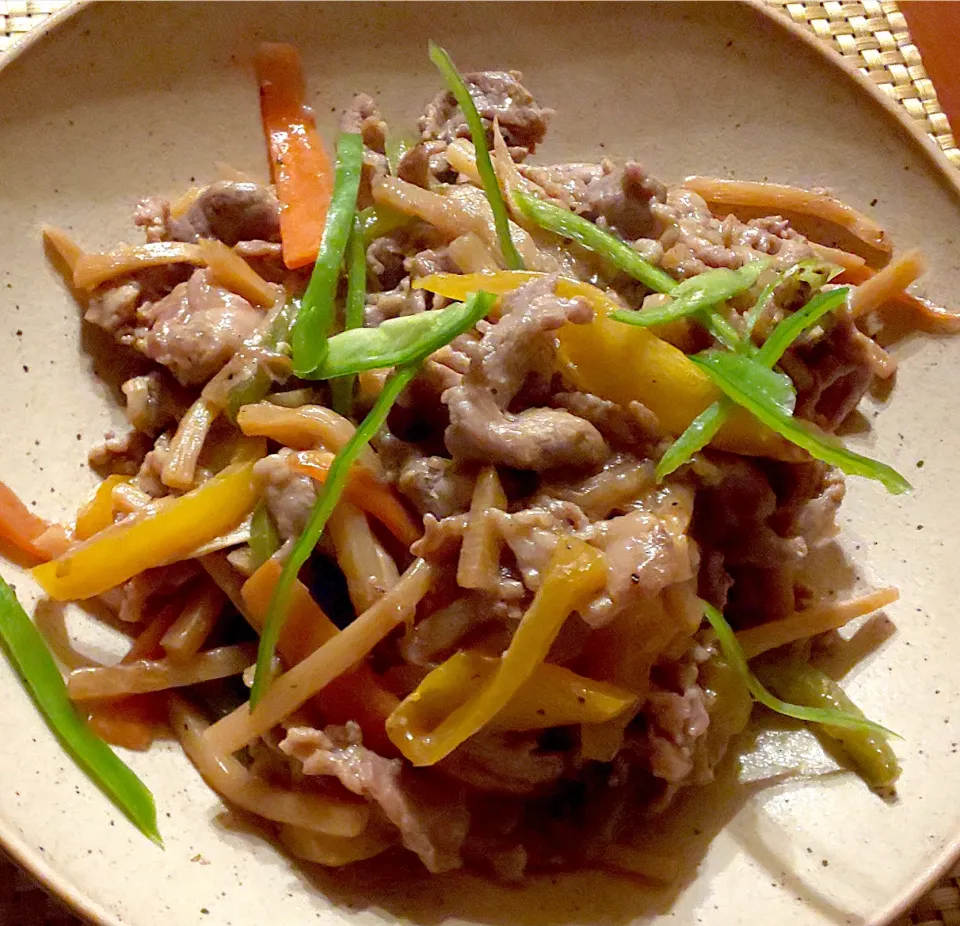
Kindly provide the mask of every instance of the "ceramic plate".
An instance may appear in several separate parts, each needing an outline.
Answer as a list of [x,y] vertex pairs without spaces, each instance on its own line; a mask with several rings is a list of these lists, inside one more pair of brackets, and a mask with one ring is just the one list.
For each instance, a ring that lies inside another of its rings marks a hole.
[[[949,304],[960,302],[960,196],[946,161],[882,99],[807,41],[751,6],[718,4],[127,4],[92,5],[57,18],[0,71],[0,197],[4,243],[0,255],[0,352],[7,400],[0,406],[3,478],[51,519],[73,511],[95,482],[85,463],[86,447],[121,420],[111,390],[94,378],[76,308],[44,257],[38,230],[44,221],[66,226],[90,249],[134,238],[130,211],[141,194],[174,195],[194,182],[215,180],[217,160],[262,177],[266,169],[250,55],[260,39],[292,40],[302,49],[322,130],[331,132],[337,111],[360,89],[376,94],[388,119],[411,121],[440,83],[425,54],[428,36],[445,44],[464,68],[502,66],[520,69],[541,101],[558,109],[541,160],[637,157],[666,181],[697,173],[826,187],[887,225],[898,247],[922,246],[932,261],[926,293]],[[960,788],[956,788],[960,649],[955,602],[956,499],[960,494],[960,429],[953,423],[960,391],[960,344],[918,339],[900,345],[898,387],[870,432],[854,439],[910,476],[916,493],[896,500],[871,483],[852,479],[843,515],[845,548],[870,581],[900,586],[903,598],[888,612],[900,629],[859,666],[850,682],[855,699],[904,738],[896,746],[904,766],[899,802],[883,803],[850,774],[793,778],[731,795],[718,788],[708,798],[713,817],[698,824],[705,842],[697,870],[667,891],[585,874],[535,881],[522,890],[495,887],[464,876],[401,884],[339,881],[298,867],[224,809],[172,745],[129,759],[156,795],[166,851],[143,840],[64,757],[5,664],[0,665],[0,839],[19,860],[90,919],[115,926],[416,922],[724,924],[879,924],[899,910],[945,863],[960,834]],[[3,565],[31,606],[36,588],[15,568]]]

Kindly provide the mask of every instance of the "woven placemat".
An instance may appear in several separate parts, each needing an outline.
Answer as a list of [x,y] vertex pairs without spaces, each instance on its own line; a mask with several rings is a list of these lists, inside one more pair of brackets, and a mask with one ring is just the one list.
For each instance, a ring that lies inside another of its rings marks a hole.
[[[912,43],[906,21],[893,0],[798,2],[792,0],[767,0],[769,6],[812,31],[902,105],[914,121],[938,143],[949,159],[960,168],[960,154],[932,84],[925,71],[917,47]],[[50,898],[28,877],[0,854],[0,926],[83,926],[80,922]],[[893,926],[960,926],[960,860],[945,878],[906,915],[900,918]],[[65,4],[65,0],[0,0],[0,54]]]

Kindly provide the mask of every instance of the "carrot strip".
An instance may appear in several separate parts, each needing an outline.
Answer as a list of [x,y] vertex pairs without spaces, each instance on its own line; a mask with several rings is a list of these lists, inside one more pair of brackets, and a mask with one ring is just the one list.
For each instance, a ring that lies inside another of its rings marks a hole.
[[137,751],[146,750],[167,727],[163,698],[153,694],[141,694],[99,702],[91,706],[88,721],[89,726],[108,743]]
[[0,537],[8,541],[23,552],[42,561],[48,560],[50,556],[46,548],[37,544],[37,540],[51,527],[49,523],[33,514],[14,492],[4,483],[0,481]]
[[[350,478],[344,491],[344,497],[353,504],[375,517],[402,543],[407,547],[420,538],[422,532],[389,485],[382,483],[364,467],[355,466],[351,469]],[[291,469],[322,483],[326,480],[334,455],[323,451],[301,451],[291,458]]]
[[329,158],[322,145],[313,119],[305,105],[305,82],[298,52],[293,46],[281,43],[262,43],[256,56],[255,65],[260,90],[261,116],[269,150],[272,176],[280,203],[280,223],[283,257],[287,268],[294,269],[311,264],[317,257],[333,188],[333,173]]

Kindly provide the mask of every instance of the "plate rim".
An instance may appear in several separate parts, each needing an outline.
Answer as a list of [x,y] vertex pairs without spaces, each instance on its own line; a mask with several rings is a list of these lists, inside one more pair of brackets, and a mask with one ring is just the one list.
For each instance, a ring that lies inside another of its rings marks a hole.
[[[738,4],[749,8],[763,20],[803,44],[855,85],[874,105],[878,105],[934,169],[940,182],[956,200],[960,203],[960,167],[952,163],[941,148],[901,106],[837,51],[764,0],[733,0]],[[0,851],[34,879],[48,895],[93,926],[131,926],[130,922],[122,919],[88,896],[83,887],[57,872],[49,862],[18,833],[13,832],[0,821]],[[885,926],[916,903],[960,858],[960,827],[948,840],[946,848],[935,855],[922,874],[865,922],[863,926]],[[74,17],[87,9],[109,7],[108,0],[71,0],[0,54],[0,79],[6,69]],[[387,0],[392,3],[415,2],[419,0]]]

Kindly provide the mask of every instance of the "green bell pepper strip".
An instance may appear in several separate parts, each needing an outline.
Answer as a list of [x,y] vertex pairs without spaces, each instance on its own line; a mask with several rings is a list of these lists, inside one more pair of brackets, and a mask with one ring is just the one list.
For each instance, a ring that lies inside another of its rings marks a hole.
[[523,191],[515,191],[512,198],[525,217],[545,229],[572,240],[597,254],[628,275],[640,281],[656,292],[670,293],[678,286],[677,282],[664,271],[645,260],[626,243],[588,220],[566,209],[544,201]]
[[[813,666],[795,661],[764,661],[755,666],[755,672],[765,685],[778,696],[808,707],[839,710],[850,716],[866,720],[862,712],[835,680]],[[887,789],[894,785],[901,771],[897,758],[885,737],[878,731],[871,728],[852,729],[819,722],[817,728],[823,735],[839,744],[848,754],[864,780],[874,788]]]
[[360,134],[344,133],[338,138],[334,187],[316,262],[292,329],[292,356],[294,372],[301,377],[311,374],[323,359],[326,347],[326,340],[334,326],[336,310],[336,292],[347,242],[352,228],[363,160],[363,142]]
[[406,152],[417,145],[417,139],[404,132],[395,133],[388,132],[385,142],[385,152],[389,171],[392,176],[397,176],[400,162]]
[[[329,518],[340,498],[347,481],[351,467],[362,451],[383,426],[394,403],[419,370],[421,364],[437,347],[438,337],[425,339],[410,361],[398,367],[386,383],[372,409],[332,462],[325,481],[320,490],[306,525],[293,546],[274,588],[264,621],[259,645],[255,675],[250,697],[251,711],[269,686],[271,665],[281,631],[287,617],[293,584],[321,537]],[[442,330],[447,343],[476,322],[471,319],[484,316],[492,308],[496,297],[488,293],[478,292],[471,294],[463,305],[466,310],[457,320],[457,325],[449,324]]]
[[358,328],[343,332],[330,338],[327,355],[315,374],[315,378],[324,379],[345,376],[364,371],[399,366],[427,356],[446,344],[459,334],[471,328],[492,309],[495,298],[483,293],[484,298],[469,298],[465,303],[454,303],[441,310],[432,310],[413,315],[389,319],[372,328]]
[[439,70],[462,112],[469,128],[474,148],[477,167],[488,202],[492,212],[501,252],[508,269],[513,270],[524,270],[523,261],[515,246],[511,235],[507,210],[491,159],[485,130],[475,104],[464,79],[457,70],[450,56],[442,47],[431,41],[428,46],[430,59]]
[[[655,326],[707,311],[721,303],[744,292],[754,285],[760,275],[769,265],[769,260],[753,260],[736,270],[724,268],[706,271],[677,284],[670,293],[672,301],[662,306],[637,310],[619,310],[611,313],[611,318],[624,323],[645,327]],[[724,328],[724,335],[732,332],[735,343],[741,339],[731,325],[728,331]]]
[[815,458],[839,468],[849,475],[858,475],[879,481],[891,494],[901,494],[910,490],[911,486],[904,477],[890,466],[856,453],[844,447],[838,439],[821,431],[808,422],[795,418],[758,389],[743,373],[741,366],[735,363],[736,355],[710,352],[689,358],[707,374],[717,387],[735,403],[744,407],[762,423],[789,441],[806,450]]
[[[358,330],[363,328],[364,320],[367,276],[366,263],[366,249],[361,221],[358,216],[354,218],[352,231],[348,242],[346,256],[347,291],[344,309],[344,330]],[[352,374],[332,383],[332,403],[335,411],[346,417],[351,416],[353,405],[354,378]]]
[[364,244],[368,245],[375,239],[389,234],[411,223],[411,217],[383,204],[366,207],[357,214],[361,224]]
[[254,567],[258,568],[275,554],[281,545],[280,539],[275,524],[265,501],[261,500],[255,508],[251,517],[249,546],[253,555]]
[[863,717],[832,707],[814,707],[789,703],[769,692],[749,668],[746,658],[734,632],[720,611],[709,603],[702,602],[706,618],[716,634],[723,655],[732,668],[743,680],[754,699],[768,708],[780,714],[804,721],[847,730],[862,731],[868,730],[883,735],[893,735],[889,730]]
[[60,742],[82,770],[130,820],[141,832],[158,845],[163,845],[157,824],[156,808],[152,794],[137,776],[112,750],[103,740],[93,733],[77,712],[68,696],[65,683],[41,635],[19,602],[12,588],[0,577],[0,635],[5,651],[43,717]]
[[[268,394],[273,380],[258,361],[254,361],[253,367],[246,370],[245,375],[232,386],[227,395],[227,400],[224,412],[231,422],[235,424],[238,410],[245,405],[258,402]],[[299,300],[293,300],[287,302],[277,314],[273,320],[269,330],[263,335],[260,344],[272,350],[289,339],[291,325],[299,307]]]

